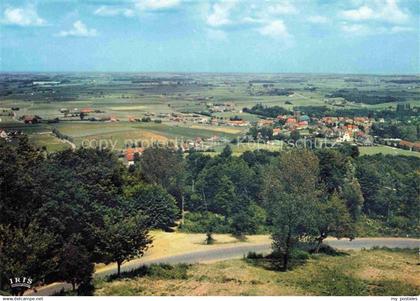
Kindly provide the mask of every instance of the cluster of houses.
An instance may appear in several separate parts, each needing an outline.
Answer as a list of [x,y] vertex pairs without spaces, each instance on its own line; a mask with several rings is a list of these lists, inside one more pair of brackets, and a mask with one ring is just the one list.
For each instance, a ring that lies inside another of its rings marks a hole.
[[[173,148],[179,150],[183,152],[187,152],[191,150],[202,151],[208,151],[212,149],[216,146],[223,145],[230,142],[230,140],[222,136],[215,135],[207,138],[197,137],[195,139],[183,140],[176,144],[172,144]],[[143,153],[145,149],[144,147],[136,147],[130,146],[132,147],[126,147],[120,154],[123,158],[124,163],[128,166],[135,164],[136,158],[140,157]]]
[[233,102],[217,103],[208,102],[207,104],[206,102],[206,107],[208,108],[210,112],[214,113],[221,112],[231,112],[235,111],[235,105]]
[[346,117],[325,117],[321,118],[311,117],[305,114],[301,115],[300,112],[294,112],[293,116],[287,115],[279,115],[275,118],[260,119],[256,124],[257,127],[271,127],[273,130],[273,137],[275,138],[282,135],[287,136],[294,131],[299,131],[303,136],[322,137],[338,143],[345,142],[357,143],[357,144],[366,146],[373,145],[373,137],[368,134],[373,121],[373,120],[366,117],[356,117],[352,118]]

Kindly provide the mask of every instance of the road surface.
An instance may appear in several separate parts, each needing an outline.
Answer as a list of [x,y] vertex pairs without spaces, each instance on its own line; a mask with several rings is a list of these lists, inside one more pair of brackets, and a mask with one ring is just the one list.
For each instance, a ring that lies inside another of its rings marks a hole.
[[[225,247],[203,251],[199,251],[159,258],[157,259],[149,259],[145,258],[128,262],[121,267],[121,272],[129,271],[137,268],[143,265],[147,265],[159,263],[177,264],[178,263],[196,263],[213,261],[217,261],[236,258],[241,258],[249,252],[265,253],[269,253],[271,249],[271,244],[251,244],[229,247]],[[420,248],[420,239],[398,238],[359,238],[352,241],[344,239],[340,240],[332,239],[328,239],[324,242],[335,248],[345,250],[359,250],[363,248],[371,248],[375,246],[395,248]],[[47,286],[40,288],[37,292],[29,291],[24,295],[39,295],[43,296],[47,295],[51,295],[62,290],[71,290],[71,285],[67,283],[54,283]],[[102,278],[116,273],[118,268],[114,268],[104,269],[94,273],[94,278]]]

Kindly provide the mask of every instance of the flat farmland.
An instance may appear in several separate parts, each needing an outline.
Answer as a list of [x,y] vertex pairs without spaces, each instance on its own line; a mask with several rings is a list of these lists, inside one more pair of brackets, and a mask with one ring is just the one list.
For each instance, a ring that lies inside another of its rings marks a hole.
[[207,138],[214,136],[222,136],[231,139],[236,137],[239,133],[237,129],[232,127],[214,127],[174,125],[151,123],[110,122],[87,122],[78,121],[76,122],[63,122],[54,125],[60,132],[73,138],[76,145],[80,146],[84,143],[93,146],[101,140],[111,141],[118,149],[122,149],[128,141],[143,141],[144,143],[159,142],[164,142],[175,139],[186,139],[191,140],[198,137]]
[[[21,76],[4,75],[8,94],[0,97],[0,109],[9,110],[13,107],[18,107],[15,118],[1,115],[0,128],[18,129],[29,135],[37,135],[29,138],[50,150],[59,150],[61,142],[50,135],[38,135],[41,132],[50,132],[55,128],[72,138],[78,147],[85,140],[89,141],[102,139],[115,141],[117,149],[123,148],[126,140],[166,141],[170,139],[183,139],[208,138],[216,135],[230,140],[246,133],[249,127],[230,127],[226,125],[217,126],[195,122],[185,119],[179,123],[167,118],[161,118],[160,114],[199,113],[212,116],[224,121],[236,116],[250,122],[256,122],[260,116],[241,112],[244,107],[250,108],[259,103],[268,106],[281,106],[291,111],[296,106],[326,106],[331,109],[366,109],[379,110],[391,107],[395,108],[398,103],[407,103],[413,106],[420,106],[418,95],[420,89],[415,76],[406,84],[401,84],[401,77],[358,75],[313,74],[252,74],[182,73],[178,74],[162,73],[139,73],[75,74],[68,73],[53,76],[54,81],[63,83],[51,86],[34,85],[29,74],[24,80]],[[344,92],[355,91],[363,96],[375,94],[396,97],[398,101],[377,103],[353,102],[341,97],[329,97],[334,93]],[[71,112],[77,112],[84,108],[92,108],[96,113],[89,113],[82,122],[79,117],[65,117],[60,109],[67,109]],[[258,146],[233,146],[234,153],[239,154],[246,150],[261,148],[277,151],[278,146],[262,144]],[[25,115],[38,115],[44,120],[41,125],[25,125],[18,120]],[[227,102],[234,103],[234,108],[230,111],[210,113],[212,105],[222,105]],[[163,123],[147,122],[139,122],[129,123],[129,119],[141,119],[148,115],[153,119],[161,119]],[[388,149],[373,148],[365,149],[361,148],[362,154],[381,152],[390,153],[395,152]],[[86,121],[94,117],[99,119],[116,118],[117,122]],[[60,122],[52,124],[46,122],[59,117]]]

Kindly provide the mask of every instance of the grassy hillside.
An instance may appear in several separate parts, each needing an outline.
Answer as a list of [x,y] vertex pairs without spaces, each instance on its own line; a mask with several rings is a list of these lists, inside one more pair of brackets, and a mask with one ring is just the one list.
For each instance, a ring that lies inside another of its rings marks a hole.
[[95,295],[235,295],[383,295],[418,295],[420,291],[420,278],[416,277],[420,272],[420,267],[417,252],[413,250],[374,249],[351,252],[337,256],[318,255],[310,257],[307,262],[287,272],[279,272],[271,269],[264,263],[265,259],[252,259],[232,260],[208,264],[182,265],[171,266],[167,265],[156,265],[137,271],[137,275],[132,278],[125,278],[108,282],[97,281]]

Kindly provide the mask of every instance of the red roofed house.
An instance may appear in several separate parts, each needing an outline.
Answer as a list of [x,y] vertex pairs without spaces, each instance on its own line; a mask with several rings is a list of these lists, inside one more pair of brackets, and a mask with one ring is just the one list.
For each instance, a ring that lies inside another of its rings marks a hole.
[[259,120],[258,123],[259,126],[269,126],[274,124],[274,120],[266,119],[262,119],[264,120]]
[[273,131],[273,136],[277,136],[280,135],[281,131],[281,128],[274,128]]
[[298,123],[298,127],[301,128],[307,128],[308,126],[308,122],[306,121],[301,121]]
[[416,141],[417,142],[411,142],[403,140],[402,139],[399,143],[399,146],[405,149],[407,149],[411,151],[420,151],[420,142]]
[[80,111],[80,113],[85,113],[83,114],[92,113],[95,111],[91,108],[82,108]]
[[127,165],[131,165],[134,164],[135,154],[138,154],[140,157],[144,150],[143,148],[129,148],[125,150],[125,160]]

